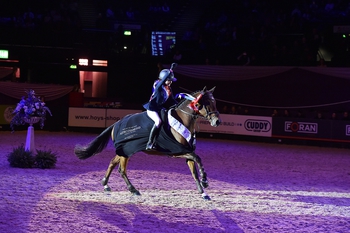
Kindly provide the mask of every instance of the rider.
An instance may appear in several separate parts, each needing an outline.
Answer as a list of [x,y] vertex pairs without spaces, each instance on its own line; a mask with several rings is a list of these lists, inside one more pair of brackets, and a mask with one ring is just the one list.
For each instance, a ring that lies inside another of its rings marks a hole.
[[176,63],[172,63],[170,69],[163,69],[159,74],[158,80],[155,80],[153,87],[153,92],[151,96],[149,101],[142,106],[147,110],[147,115],[155,122],[150,132],[149,139],[145,150],[152,150],[154,145],[155,137],[158,133],[162,122],[159,114],[162,109],[167,109],[177,103],[172,92],[171,86],[172,82],[178,80],[174,77],[173,70],[177,65]]

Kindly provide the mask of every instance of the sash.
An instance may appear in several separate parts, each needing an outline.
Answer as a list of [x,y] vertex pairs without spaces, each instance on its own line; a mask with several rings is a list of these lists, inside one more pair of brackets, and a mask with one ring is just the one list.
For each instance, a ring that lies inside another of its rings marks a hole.
[[171,115],[171,111],[174,109],[172,109],[168,111],[168,121],[170,126],[187,140],[187,142],[191,145],[190,141],[192,137],[191,133],[184,125]]

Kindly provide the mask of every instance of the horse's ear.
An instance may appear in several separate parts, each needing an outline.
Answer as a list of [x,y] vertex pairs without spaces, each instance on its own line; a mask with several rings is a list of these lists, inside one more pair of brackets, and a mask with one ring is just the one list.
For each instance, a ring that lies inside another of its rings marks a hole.
[[216,87],[215,85],[213,88],[208,91],[212,93],[213,93]]
[[202,91],[203,92],[205,92],[207,89],[207,87],[205,86]]

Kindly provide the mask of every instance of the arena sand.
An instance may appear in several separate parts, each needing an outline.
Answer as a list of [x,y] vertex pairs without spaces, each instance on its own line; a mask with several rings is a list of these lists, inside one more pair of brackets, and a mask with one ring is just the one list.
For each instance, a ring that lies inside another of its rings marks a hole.
[[109,193],[104,192],[100,182],[114,153],[111,142],[103,152],[86,160],[80,160],[73,154],[74,145],[87,143],[98,134],[75,132],[51,132],[35,130],[35,148],[43,150],[51,150],[57,154],[58,159],[55,169],[23,169],[10,167],[6,157],[13,148],[25,143],[26,131],[0,131],[0,170],[1,174],[0,193],[0,232],[9,233],[31,232],[35,233],[48,232],[206,232],[254,233],[267,232],[323,232],[350,232],[350,149],[345,149],[249,142],[199,138],[196,151],[201,157],[209,179],[209,187],[205,192],[211,197],[211,201],[203,200],[197,190],[185,160],[137,153],[131,158],[128,168],[128,175],[134,185],[141,193],[141,197],[134,197],[127,190],[124,182],[116,170],[112,173],[109,184],[112,189]]

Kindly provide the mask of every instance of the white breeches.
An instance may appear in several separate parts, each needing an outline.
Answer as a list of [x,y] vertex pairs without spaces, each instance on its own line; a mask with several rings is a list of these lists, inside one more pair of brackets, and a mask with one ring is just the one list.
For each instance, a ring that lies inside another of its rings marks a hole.
[[149,110],[147,110],[147,114],[154,122],[157,127],[158,129],[159,127],[162,122],[157,112]]

